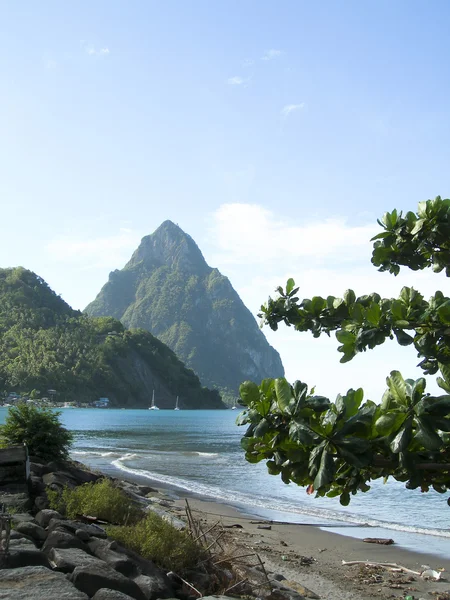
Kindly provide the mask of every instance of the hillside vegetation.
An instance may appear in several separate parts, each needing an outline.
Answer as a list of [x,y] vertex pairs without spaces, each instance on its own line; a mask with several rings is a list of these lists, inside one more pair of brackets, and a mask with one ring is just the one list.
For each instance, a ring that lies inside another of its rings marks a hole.
[[255,319],[232,286],[229,280],[216,269],[208,265],[194,240],[171,221],[165,221],[154,233],[143,238],[140,245],[124,268],[113,272],[95,300],[86,309],[86,313],[92,316],[112,316],[120,320],[127,328],[140,327],[149,331],[170,347],[197,374],[204,385],[218,389],[232,401],[237,396],[240,383],[248,379],[259,381],[267,377],[280,377],[284,375],[284,369],[278,352],[270,346],[257,324]]
[[182,408],[223,408],[219,393],[202,387],[197,376],[183,364],[168,347],[149,333],[142,330],[125,330],[120,322],[110,317],[91,318],[73,309],[50,289],[44,280],[32,272],[20,267],[11,269],[0,269],[0,391],[30,392],[38,389],[44,397],[48,389],[56,389],[59,399],[89,402],[100,397],[109,397],[114,405],[147,407],[155,388],[159,407],[173,407],[175,396],[179,395]]

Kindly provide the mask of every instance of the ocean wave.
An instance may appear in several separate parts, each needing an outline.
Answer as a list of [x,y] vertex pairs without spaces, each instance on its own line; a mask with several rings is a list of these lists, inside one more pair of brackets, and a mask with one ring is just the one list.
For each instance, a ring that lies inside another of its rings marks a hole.
[[73,451],[72,450],[71,455],[82,456],[91,456],[110,457],[114,457],[114,456],[119,458],[121,455],[120,453],[111,451],[102,452],[98,451]]
[[142,469],[133,468],[126,465],[121,462],[134,455],[127,455],[113,461],[112,465],[124,472],[181,489],[198,495],[244,507],[249,511],[253,509],[261,509],[265,511],[275,511],[292,515],[293,523],[303,518],[303,522],[324,524],[328,526],[338,528],[342,526],[363,526],[401,531],[414,534],[420,534],[446,538],[450,538],[450,531],[431,528],[413,526],[373,519],[354,514],[335,511],[321,507],[301,507],[285,502],[280,502],[273,498],[259,497],[231,490],[224,490],[198,482],[191,481]]

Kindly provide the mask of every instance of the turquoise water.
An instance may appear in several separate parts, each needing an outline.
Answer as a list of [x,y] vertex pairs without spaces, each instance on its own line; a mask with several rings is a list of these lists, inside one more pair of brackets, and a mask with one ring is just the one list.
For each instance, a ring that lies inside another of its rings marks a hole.
[[[252,465],[245,461],[239,442],[245,429],[234,425],[238,411],[208,411],[63,409],[61,418],[65,426],[75,434],[72,457],[111,475],[137,477],[159,486],[232,504],[246,512],[260,517],[298,523],[320,524],[335,532],[354,537],[392,537],[396,543],[410,549],[436,554],[450,558],[450,509],[447,505],[447,495],[407,490],[399,483],[392,481],[385,485],[377,481],[368,493],[355,496],[348,507],[342,507],[337,499],[314,498],[307,495],[305,490],[296,486],[283,484],[279,478],[268,475],[264,464]],[[0,408],[0,422],[3,422],[7,409]]]

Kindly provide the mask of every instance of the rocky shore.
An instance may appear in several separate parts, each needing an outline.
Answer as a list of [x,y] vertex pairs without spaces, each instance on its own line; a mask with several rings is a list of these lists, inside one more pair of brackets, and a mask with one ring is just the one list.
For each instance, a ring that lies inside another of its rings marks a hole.
[[[235,548],[230,546],[226,527],[203,539],[206,543],[215,536],[220,547],[220,560],[206,560],[195,569],[183,574],[184,578],[175,573],[166,571],[109,538],[103,526],[91,515],[80,515],[75,519],[69,519],[49,507],[46,489],[61,490],[66,486],[70,488],[96,481],[105,476],[85,469],[82,465],[74,463],[55,463],[43,464],[34,460],[30,463],[29,492],[2,493],[0,499],[13,524],[8,541],[5,527],[2,533],[2,547],[0,575],[0,599],[69,600],[152,600],[174,598],[181,600],[194,600],[199,597],[210,598],[208,594],[213,593],[217,599],[224,590],[231,590],[233,596],[256,596],[279,600],[302,600],[305,596],[290,585],[285,585],[286,578],[278,573],[267,571],[262,564],[253,566],[234,560]],[[179,528],[187,527],[183,509],[160,492],[150,487],[119,480],[113,481],[134,501],[147,510],[152,510]],[[307,597],[318,597],[311,592]]]

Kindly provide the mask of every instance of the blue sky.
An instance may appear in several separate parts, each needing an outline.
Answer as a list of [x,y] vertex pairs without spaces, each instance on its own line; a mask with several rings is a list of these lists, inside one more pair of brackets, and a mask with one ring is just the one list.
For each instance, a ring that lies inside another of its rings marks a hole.
[[[294,275],[305,294],[341,294],[350,285],[358,294],[376,290],[392,296],[406,283],[430,293],[439,287],[448,294],[447,280],[428,274],[405,274],[396,280],[370,268],[370,237],[377,232],[376,218],[391,208],[414,209],[420,200],[449,194],[450,69],[449,2],[272,2],[266,1],[62,2],[0,2],[0,266],[22,265],[37,272],[73,306],[80,309],[93,299],[111,270],[123,267],[142,236],[151,233],[166,218],[174,220],[197,241],[209,263],[227,275],[253,313],[277,284]],[[317,341],[286,331],[265,333],[281,353],[289,379],[302,378],[330,394],[362,384],[373,398],[382,391],[385,376],[394,366],[414,376],[415,353],[387,347],[340,367],[334,341]]]

